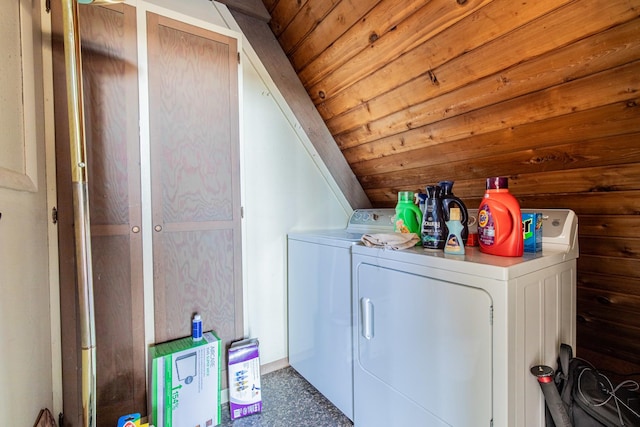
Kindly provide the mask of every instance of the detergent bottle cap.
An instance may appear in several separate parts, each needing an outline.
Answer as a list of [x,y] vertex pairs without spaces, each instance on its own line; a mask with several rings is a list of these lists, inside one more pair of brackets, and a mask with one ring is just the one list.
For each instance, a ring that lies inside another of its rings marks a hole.
[[401,202],[405,202],[409,201],[413,202],[413,197],[414,195],[412,191],[402,191],[398,192],[398,201]]
[[460,221],[461,219],[461,213],[460,208],[454,207],[452,208],[451,208],[449,213],[450,219],[450,220],[455,221]]
[[491,177],[486,179],[486,189],[508,189],[508,178],[506,177]]

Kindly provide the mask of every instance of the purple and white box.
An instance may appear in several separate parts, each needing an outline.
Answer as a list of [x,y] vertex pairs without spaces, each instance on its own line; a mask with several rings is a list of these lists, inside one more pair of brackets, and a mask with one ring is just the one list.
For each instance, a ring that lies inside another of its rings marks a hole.
[[230,347],[228,357],[229,395],[230,415],[232,420],[261,412],[262,410],[261,385],[259,351],[259,343],[257,339],[247,339],[233,343]]

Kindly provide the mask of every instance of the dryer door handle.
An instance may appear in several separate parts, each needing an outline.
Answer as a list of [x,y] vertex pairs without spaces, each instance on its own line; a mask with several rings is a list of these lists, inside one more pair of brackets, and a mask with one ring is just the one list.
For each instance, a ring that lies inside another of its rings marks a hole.
[[362,335],[365,339],[369,340],[373,338],[373,304],[369,298],[364,297],[360,299],[361,317]]

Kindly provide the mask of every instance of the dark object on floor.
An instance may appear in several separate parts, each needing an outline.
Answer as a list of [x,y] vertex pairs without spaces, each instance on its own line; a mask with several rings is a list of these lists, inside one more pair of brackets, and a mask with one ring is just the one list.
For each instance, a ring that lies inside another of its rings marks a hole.
[[224,404],[222,408],[222,422],[219,427],[350,427],[354,425],[351,421],[291,367],[288,367],[262,376],[262,386],[263,412],[258,414],[231,421],[228,404]]
[[[555,382],[569,419],[574,427],[591,427],[640,426],[640,396],[638,382],[629,379],[615,385],[607,376],[600,372],[588,362],[579,358],[574,358],[571,346],[562,343],[558,360],[558,369],[555,376]],[[547,416],[547,425],[553,427],[554,423]],[[558,410],[549,405],[548,410]]]
[[55,420],[49,409],[42,409],[39,413],[35,425],[34,423],[34,427],[55,427],[56,425]]

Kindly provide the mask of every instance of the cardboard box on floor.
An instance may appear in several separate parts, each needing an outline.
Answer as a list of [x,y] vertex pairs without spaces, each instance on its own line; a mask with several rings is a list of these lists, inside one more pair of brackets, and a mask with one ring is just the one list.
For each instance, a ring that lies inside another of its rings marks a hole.
[[205,332],[201,340],[195,341],[190,337],[155,345],[150,348],[149,355],[151,372],[150,377],[150,423],[156,426],[169,427],[195,426],[208,427],[217,426],[220,422],[220,374],[221,346],[220,339],[212,332]]
[[229,401],[231,420],[262,412],[261,381],[259,351],[259,343],[257,339],[246,339],[244,340],[232,343],[228,351]]

